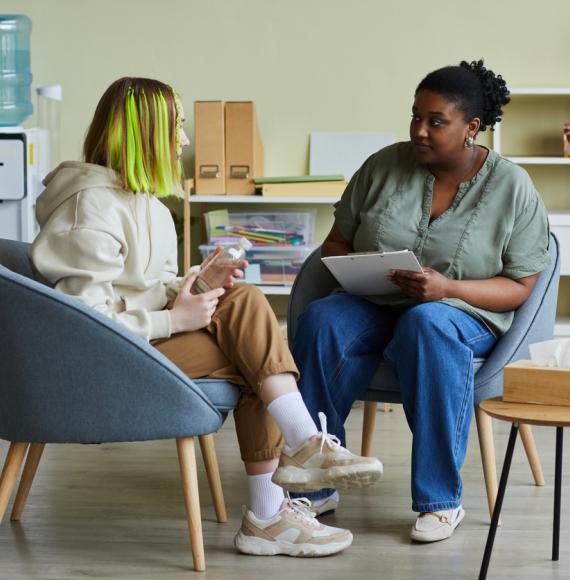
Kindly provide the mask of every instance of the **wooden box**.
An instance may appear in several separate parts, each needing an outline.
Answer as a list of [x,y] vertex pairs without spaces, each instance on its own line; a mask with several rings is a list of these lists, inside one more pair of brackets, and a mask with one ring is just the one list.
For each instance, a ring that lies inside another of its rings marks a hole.
[[539,366],[528,360],[521,360],[504,367],[504,381],[503,400],[507,402],[533,403],[537,404],[570,406],[570,368],[555,368]]

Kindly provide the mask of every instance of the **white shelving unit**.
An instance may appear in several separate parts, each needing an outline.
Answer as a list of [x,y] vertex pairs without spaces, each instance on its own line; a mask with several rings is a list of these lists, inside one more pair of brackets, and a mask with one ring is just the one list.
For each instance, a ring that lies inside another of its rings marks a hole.
[[[251,204],[257,204],[270,205],[274,204],[305,205],[309,206],[322,205],[331,205],[337,202],[341,198],[332,196],[306,197],[265,197],[261,195],[189,195],[187,186],[186,191],[186,202],[184,206],[184,270],[187,271],[190,266],[190,246],[191,240],[189,227],[191,214],[191,206],[195,204],[218,204],[222,205]],[[291,286],[283,285],[264,285],[262,284],[257,286],[265,295],[289,295],[291,290]]]
[[287,286],[285,285],[281,286],[277,285],[256,285],[264,294],[269,295],[284,295],[288,296],[291,291],[291,286]]
[[[511,97],[522,96],[570,96],[570,88],[546,88],[542,87],[530,88],[527,87],[523,88],[514,88],[510,90]],[[550,156],[526,156],[522,157],[506,157],[516,163],[523,165],[537,164],[546,165],[561,165],[570,164],[570,158]],[[502,133],[501,122],[495,126],[493,134],[493,149],[503,155],[502,146]]]
[[[570,198],[568,212],[549,212],[549,218],[551,229],[557,236],[560,242],[561,252],[561,276],[570,276]],[[561,156],[507,156],[506,158],[519,165],[561,166],[570,166],[570,158],[565,158]],[[510,89],[511,97],[524,96],[531,97],[566,96],[570,97],[570,88],[553,88],[537,87],[533,88],[526,87]],[[570,337],[570,318],[561,318],[556,320],[554,336],[563,336]],[[501,124],[496,124],[493,136],[493,147],[498,153],[503,154],[502,147],[502,131]]]

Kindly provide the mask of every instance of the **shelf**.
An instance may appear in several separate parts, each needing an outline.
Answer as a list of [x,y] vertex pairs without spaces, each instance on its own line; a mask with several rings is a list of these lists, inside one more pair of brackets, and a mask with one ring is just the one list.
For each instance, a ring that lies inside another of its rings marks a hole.
[[[183,262],[183,267],[186,272],[190,266],[190,250],[191,246],[190,223],[191,215],[193,211],[192,207],[198,204],[219,204],[223,206],[227,206],[233,204],[258,204],[269,205],[276,204],[324,206],[331,206],[340,200],[340,196],[311,196],[303,197],[299,196],[279,197],[274,197],[258,195],[228,195],[224,194],[214,195],[187,195],[191,188],[191,180],[186,180],[185,185],[184,224],[183,245],[184,249]],[[289,295],[290,289],[277,286],[272,286],[262,290],[267,294]],[[196,210],[199,215],[202,212],[202,208],[198,205]]]
[[[494,150],[516,164],[525,165],[570,165],[570,159],[556,156],[508,156],[503,152],[502,143],[502,123],[497,123],[494,128],[492,142],[492,146]],[[526,96],[530,97],[537,96],[555,97],[560,96],[566,97],[570,96],[570,87],[522,87],[518,88],[511,88],[510,91],[511,96]],[[560,136],[560,148],[562,151],[562,130]]]
[[517,156],[509,157],[509,156],[505,158],[514,163],[522,165],[570,165],[570,158],[561,157],[553,156]]
[[289,295],[291,291],[292,286],[282,286],[274,285],[276,286],[266,285],[256,285],[264,294],[269,295]]
[[333,204],[340,200],[340,197],[329,196],[311,197],[265,197],[261,195],[191,195],[189,198],[190,203],[219,203],[223,204],[238,203],[243,203],[282,204],[326,204],[328,205]]

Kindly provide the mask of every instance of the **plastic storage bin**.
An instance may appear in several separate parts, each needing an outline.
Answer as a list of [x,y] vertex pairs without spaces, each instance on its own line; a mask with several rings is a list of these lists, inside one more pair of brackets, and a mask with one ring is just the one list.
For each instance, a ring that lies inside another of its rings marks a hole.
[[204,214],[208,243],[219,245],[234,243],[237,237],[246,237],[256,246],[264,247],[279,246],[304,246],[309,245],[313,242],[314,234],[315,210],[299,212],[227,212],[227,210],[210,211]]
[[[313,245],[305,245],[301,246],[264,246],[254,247],[245,254],[250,266],[245,271],[245,281],[252,284],[261,285],[292,285],[303,263],[317,246]],[[214,249],[215,245],[200,245],[199,249],[204,260]]]
[[25,15],[0,15],[0,126],[18,126],[32,115],[33,109],[30,91],[32,80],[30,64],[30,42],[31,20]]

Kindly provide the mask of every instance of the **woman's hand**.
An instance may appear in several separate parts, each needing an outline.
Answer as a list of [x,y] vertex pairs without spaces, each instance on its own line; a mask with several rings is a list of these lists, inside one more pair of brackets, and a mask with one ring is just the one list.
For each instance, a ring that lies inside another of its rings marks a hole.
[[422,273],[403,270],[391,270],[389,278],[394,283],[409,297],[421,302],[435,301],[448,296],[451,280],[431,268],[424,267]]
[[194,331],[205,327],[210,323],[220,298],[225,292],[224,288],[217,288],[205,293],[195,295],[190,293],[190,289],[198,274],[194,273],[188,276],[184,281],[170,311],[171,321],[171,332],[173,333]]
[[[218,246],[212,253],[210,253],[202,263],[200,267],[201,272],[212,267],[216,269],[216,274],[212,273],[212,279],[217,280],[220,272],[224,281],[219,286],[228,289],[232,288],[236,281],[244,277],[244,270],[248,265],[247,260],[236,260],[217,257],[223,252],[223,248]],[[210,276],[206,275],[206,279]]]

